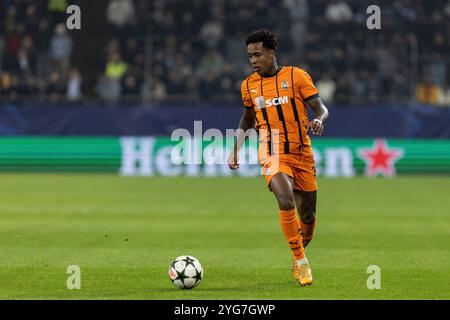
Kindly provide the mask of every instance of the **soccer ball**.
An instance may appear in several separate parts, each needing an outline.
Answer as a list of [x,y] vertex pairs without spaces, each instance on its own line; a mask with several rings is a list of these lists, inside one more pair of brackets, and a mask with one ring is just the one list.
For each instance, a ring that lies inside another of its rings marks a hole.
[[173,260],[169,267],[168,273],[169,275],[169,279],[173,282],[174,286],[180,289],[191,289],[195,287],[202,281],[204,273],[203,269],[199,261],[195,258],[191,256],[186,255],[184,256],[180,256]]

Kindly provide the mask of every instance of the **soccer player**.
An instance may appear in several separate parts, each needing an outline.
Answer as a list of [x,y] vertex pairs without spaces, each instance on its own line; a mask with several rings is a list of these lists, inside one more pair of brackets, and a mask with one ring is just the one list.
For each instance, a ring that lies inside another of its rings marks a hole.
[[[279,208],[280,224],[293,256],[293,276],[302,286],[311,285],[313,280],[310,265],[305,255],[305,248],[312,239],[316,223],[316,207],[317,189],[315,165],[308,131],[319,136],[323,133],[323,122],[328,116],[328,111],[321,100],[311,78],[306,71],[297,67],[279,65],[276,58],[277,41],[273,34],[266,30],[259,30],[249,35],[246,40],[248,58],[254,72],[243,80],[241,87],[242,100],[245,108],[240,121],[233,151],[228,158],[229,167],[234,170],[239,169],[238,152],[245,139],[245,131],[256,126],[259,134],[259,143],[258,158],[269,189],[276,197]],[[309,121],[307,113],[307,105],[312,108],[315,118]]]

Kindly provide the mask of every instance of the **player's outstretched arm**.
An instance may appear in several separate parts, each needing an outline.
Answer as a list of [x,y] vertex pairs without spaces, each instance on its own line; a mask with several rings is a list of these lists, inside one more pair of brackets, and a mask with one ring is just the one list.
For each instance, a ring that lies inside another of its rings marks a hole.
[[320,97],[317,97],[306,102],[313,109],[314,113],[314,119],[309,123],[308,128],[312,133],[318,135],[322,135],[324,129],[323,122],[328,118],[329,114],[328,110],[323,103]]
[[253,108],[245,108],[239,123],[239,130],[237,130],[237,136],[236,134],[233,150],[228,159],[229,167],[233,170],[239,169],[238,158],[238,152],[244,142],[245,136],[245,132],[249,129],[254,128],[255,124],[256,116],[255,112]]

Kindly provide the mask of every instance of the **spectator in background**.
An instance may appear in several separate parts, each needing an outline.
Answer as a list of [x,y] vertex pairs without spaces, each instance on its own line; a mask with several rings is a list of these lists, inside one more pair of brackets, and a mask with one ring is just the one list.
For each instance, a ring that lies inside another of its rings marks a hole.
[[190,78],[194,72],[193,68],[192,67],[192,63],[186,63],[185,58],[186,57],[180,54],[176,54],[174,57],[174,63],[172,67],[170,69],[176,70],[176,71],[178,75],[181,79],[186,80]]
[[139,88],[139,82],[137,77],[133,74],[128,74],[126,75],[125,75],[122,82],[122,86],[123,90],[122,91],[122,95],[125,97],[126,101],[131,101],[136,100],[137,97],[140,91]]
[[385,98],[382,94],[381,87],[379,81],[374,77],[370,77],[367,82],[367,97],[365,103],[366,104],[375,104],[380,102]]
[[229,103],[238,101],[236,97],[236,92],[234,86],[235,82],[239,80],[238,78],[234,77],[234,72],[232,63],[225,63],[223,68],[223,72],[219,79],[219,90],[216,90],[216,93],[214,97],[218,102],[225,102]]
[[70,60],[73,48],[73,42],[71,38],[68,34],[66,28],[64,24],[61,23],[56,25],[53,37],[51,38],[50,45],[50,57],[61,77],[64,81],[67,77],[67,72],[70,65]]
[[179,34],[188,37],[195,33],[194,28],[193,30],[194,22],[194,15],[192,12],[188,11],[182,14],[180,28],[179,30]]
[[21,70],[26,71],[30,71],[34,74],[36,74],[37,54],[35,48],[34,50],[34,46],[32,38],[30,35],[27,35],[23,37],[21,44],[21,49],[20,49],[18,54],[19,60],[19,62],[21,66]]
[[347,2],[340,0],[331,0],[329,4],[327,6],[325,12],[325,18],[329,21],[336,24],[347,22],[351,21],[353,17],[353,12],[351,8]]
[[447,19],[450,19],[450,0],[448,0],[446,5],[445,6],[443,11],[444,13],[447,17]]
[[417,102],[424,104],[427,104],[434,105],[438,103],[440,94],[440,90],[438,86],[434,83],[430,75],[426,74],[423,80],[419,84],[416,89],[416,96]]
[[383,41],[374,52],[375,60],[378,62],[376,76],[380,84],[382,92],[383,92],[387,95],[391,94],[391,90],[392,78],[393,78],[398,65],[396,58],[391,51],[386,48],[386,45]]
[[50,79],[50,80],[45,93],[48,95],[50,102],[60,102],[65,95],[66,93],[66,88],[59,71],[55,70],[51,72]]
[[168,72],[167,90],[169,95],[175,97],[173,98],[180,97],[186,93],[186,88],[184,79],[181,78],[176,70],[177,69],[173,69]]
[[112,52],[114,53],[111,53],[107,63],[105,71],[105,75],[108,79],[117,80],[121,80],[122,78],[125,74],[128,68],[127,63],[125,63],[122,59],[121,55],[117,52]]
[[304,36],[307,32],[307,26],[306,26],[309,16],[309,6],[307,0],[284,0],[283,3],[287,10],[290,18],[290,25],[291,23],[290,32],[290,38],[296,50],[302,50],[304,41]]
[[387,101],[397,104],[402,101],[408,101],[410,98],[410,91],[411,91],[407,76],[406,77],[407,72],[399,70],[394,75],[392,79],[391,88]]
[[222,38],[223,34],[223,22],[219,19],[209,19],[202,27],[200,31],[200,37],[204,43],[205,43],[208,48],[217,48]]
[[48,3],[47,8],[49,12],[63,12],[65,13],[68,6],[68,4],[67,0],[48,0]]
[[2,76],[2,90],[1,92],[3,97],[11,101],[15,101],[18,99],[19,95],[19,86],[20,82],[18,76],[14,75],[12,75],[8,72],[4,72]]
[[7,60],[10,61],[17,55],[20,48],[20,39],[21,35],[23,32],[23,26],[21,25],[9,24],[11,25],[7,25],[6,32],[6,50]]
[[167,98],[167,89],[164,83],[159,78],[155,77],[152,78],[143,85],[142,91],[142,95],[145,103],[158,103],[163,100]]
[[350,101],[355,104],[364,104],[365,101],[368,93],[368,85],[370,78],[371,77],[369,72],[368,71],[364,69],[360,69],[355,73],[352,84],[352,89],[354,93],[352,97],[350,97]]
[[336,87],[334,98],[336,104],[339,105],[344,105],[349,103],[349,100],[351,93],[350,89],[348,84],[349,84],[347,77],[347,75],[343,75],[337,78]]
[[325,73],[317,82],[316,86],[320,93],[320,95],[324,103],[331,104],[334,102],[334,97],[336,89],[336,82],[332,79],[328,73]]
[[25,31],[29,34],[34,34],[38,28],[39,22],[39,18],[37,15],[36,11],[36,7],[34,4],[30,4],[26,7],[25,26]]
[[198,74],[201,78],[207,77],[211,78],[215,78],[219,76],[223,69],[225,63],[223,58],[219,51],[215,50],[209,50],[202,58],[199,65]]
[[[123,54],[125,60],[131,63],[136,64],[136,60],[140,53],[138,41],[135,36],[130,36],[126,39]],[[115,50],[118,51],[120,50]]]
[[82,82],[82,78],[78,70],[73,68],[69,70],[68,76],[67,87],[67,91],[66,95],[68,100],[71,101],[79,101],[82,97],[81,88]]
[[101,76],[97,84],[96,88],[96,92],[99,97],[104,101],[109,102],[114,102],[118,101],[121,95],[122,89],[120,83],[121,82],[116,79],[112,79],[105,76]]
[[128,24],[132,24],[135,23],[135,6],[131,0],[111,0],[108,5],[106,13],[107,18],[108,22],[109,22],[119,28],[123,27]]
[[35,99],[39,92],[39,90],[37,80],[31,72],[26,72],[22,78],[20,80],[19,88],[19,92],[21,96],[27,96],[32,98]]
[[4,72],[0,72],[0,93],[2,97],[5,97],[9,95],[11,91],[12,85],[12,81],[10,73],[8,72],[2,71]]
[[445,58],[449,55],[450,47],[448,37],[446,42],[445,37],[442,32],[436,32],[433,36],[431,44],[430,57],[427,62],[427,70],[431,75],[433,79],[439,86],[443,86],[447,77],[446,72],[446,65],[449,61]]
[[213,74],[207,73],[201,78],[200,85],[200,94],[201,98],[205,101],[211,101],[213,96],[214,96],[214,93],[218,91],[218,87],[219,85],[217,83],[216,78]]
[[35,71],[36,64],[36,60],[34,56],[30,55],[30,54],[26,49],[22,48],[18,52],[17,56],[15,71],[21,72],[25,72],[29,71],[34,73]]
[[111,55],[115,53],[120,52],[120,42],[118,38],[116,37],[109,40],[106,46],[106,57],[110,57]]
[[440,92],[440,95],[438,101],[438,105],[444,107],[450,107],[450,85],[446,84],[442,89]]
[[225,64],[225,62],[221,54],[216,50],[211,49],[203,56],[200,62],[199,67],[197,71],[200,81],[200,87],[201,97],[206,100],[207,100],[220,90],[220,84],[216,83],[219,78],[220,77]]
[[109,102],[113,102],[117,101],[120,97],[122,93],[122,79],[127,71],[128,67],[127,63],[123,62],[121,55],[117,52],[113,51],[109,53],[109,58],[106,65],[104,76],[100,78],[96,90],[98,95],[104,100]]
[[37,49],[41,51],[42,52],[47,52],[49,46],[51,34],[50,27],[50,23],[48,19],[44,18],[42,18],[39,22],[37,28],[37,32],[34,36],[35,43],[37,47]]

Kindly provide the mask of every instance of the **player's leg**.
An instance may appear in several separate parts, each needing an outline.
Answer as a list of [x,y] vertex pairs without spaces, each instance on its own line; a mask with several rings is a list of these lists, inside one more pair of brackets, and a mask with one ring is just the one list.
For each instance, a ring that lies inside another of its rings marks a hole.
[[271,178],[269,186],[271,191],[273,192],[277,200],[280,210],[288,211],[294,209],[295,209],[295,202],[293,186],[293,178],[287,174],[283,172],[279,172]]
[[311,270],[308,261],[305,256],[300,232],[300,225],[298,221],[295,206],[295,200],[293,186],[293,179],[283,172],[279,172],[273,176],[270,182],[270,188],[277,199],[280,211],[280,224],[286,239],[288,243],[294,258],[294,266],[299,267],[294,269],[294,277],[302,286],[312,284],[312,279]]
[[317,191],[308,191],[294,190],[294,195],[297,209],[300,219],[302,241],[305,248],[313,238],[316,223],[316,209],[317,195]]
[[[304,247],[308,244],[311,238],[308,238],[308,235],[312,234],[313,229],[307,226],[304,222],[309,223],[315,220],[315,201],[314,193],[316,193],[317,187],[313,159],[312,155],[302,158],[302,163],[300,163],[296,166],[292,168],[294,187],[294,197],[296,201],[297,210],[299,211],[300,222],[299,223],[301,227],[300,232],[302,243]],[[293,277],[299,279],[307,279],[312,284],[311,266],[310,268],[309,264],[303,265],[297,263],[297,266],[293,263]],[[303,192],[299,192],[296,190],[304,190]],[[307,230],[307,233],[301,232]],[[303,235],[305,235],[305,239],[303,239]]]
[[296,260],[304,258],[304,250],[299,232],[300,228],[300,225],[297,219],[293,189],[293,183],[292,178],[285,173],[279,172],[273,176],[270,182],[270,188],[278,201],[281,227],[294,257]]

